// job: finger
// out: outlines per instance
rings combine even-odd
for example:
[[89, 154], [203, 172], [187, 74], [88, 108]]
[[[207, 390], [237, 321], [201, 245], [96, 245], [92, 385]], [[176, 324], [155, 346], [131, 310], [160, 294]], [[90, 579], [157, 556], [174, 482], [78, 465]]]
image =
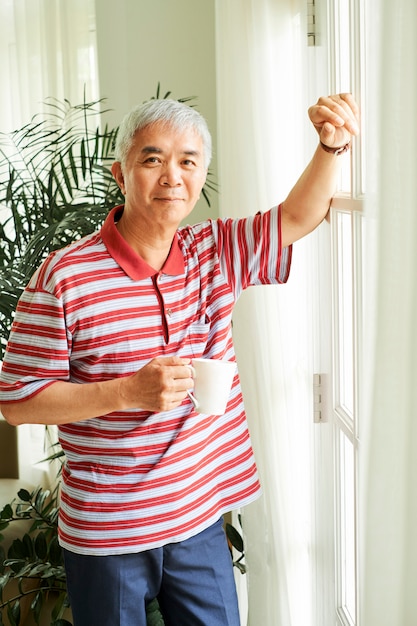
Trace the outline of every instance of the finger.
[[162, 397], [157, 405], [153, 408], [153, 412], [161, 412], [170, 411], [181, 405], [184, 400], [188, 397], [186, 392], [179, 392], [168, 397]]
[[193, 390], [195, 383], [193, 378], [189, 377], [190, 378], [182, 378], [174, 380], [174, 384], [173, 389], [174, 389], [176, 393], [185, 393], [189, 390]]
[[[328, 109], [332, 115], [332, 119], [327, 120], [339, 127], [344, 126], [352, 134], [358, 134], [359, 130], [358, 121], [359, 109], [352, 95], [347, 93], [320, 98], [318, 102], [319, 105]], [[326, 111], [322, 109], [321, 114], [325, 117], [326, 115]], [[340, 119], [336, 120], [334, 116]]]
[[154, 363], [159, 365], [162, 366], [178, 366], [185, 365], [190, 363], [190, 359], [176, 356], [169, 356], [167, 357], [156, 357], [153, 361]]
[[317, 104], [309, 109], [310, 118], [316, 128], [322, 126], [325, 122], [329, 122], [338, 127], [346, 126], [346, 129], [355, 134], [359, 131], [357, 116], [359, 112], [357, 105], [353, 105], [353, 98], [348, 94], [341, 94], [343, 95], [322, 97], [318, 100]]
[[330, 146], [334, 145], [335, 140], [336, 130], [334, 125], [326, 122], [322, 127], [319, 134], [320, 135], [320, 139], [325, 145], [329, 145]]
[[189, 364], [186, 364], [181, 366], [173, 366], [169, 368], [169, 374], [172, 378], [176, 380], [193, 379], [192, 370]]
[[311, 120], [315, 127], [318, 128], [322, 127], [324, 123], [328, 122], [336, 126], [343, 126], [344, 122], [344, 118], [334, 110], [336, 107], [330, 98], [323, 98], [323, 97], [318, 100], [317, 104], [310, 107], [308, 112]]
[[348, 105], [353, 114], [353, 115], [358, 122], [360, 118], [360, 110], [358, 105], [355, 99], [351, 93], [342, 93], [338, 95], [341, 99], [343, 101]]
[[183, 395], [179, 398], [182, 400], [185, 396], [186, 391], [194, 388], [194, 380], [189, 366], [185, 365], [179, 366], [170, 366], [165, 366], [163, 369], [162, 394], [167, 398], [173, 395], [176, 399], [178, 393]]
[[[347, 93], [345, 94], [340, 94], [335, 97], [335, 101], [339, 106], [343, 108], [346, 115], [345, 120], [345, 126], [351, 134], [355, 135], [359, 133], [359, 108], [355, 100], [351, 94]], [[343, 117], [343, 114], [340, 115]]]

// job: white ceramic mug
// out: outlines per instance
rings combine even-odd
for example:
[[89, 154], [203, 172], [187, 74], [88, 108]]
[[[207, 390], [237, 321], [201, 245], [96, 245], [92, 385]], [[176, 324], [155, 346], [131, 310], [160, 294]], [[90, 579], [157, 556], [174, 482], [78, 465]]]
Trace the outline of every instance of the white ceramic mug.
[[190, 367], [194, 380], [194, 388], [193, 393], [187, 392], [197, 412], [212, 415], [223, 415], [226, 409], [236, 369], [236, 363], [229, 361], [217, 359], [196, 358], [191, 361]]

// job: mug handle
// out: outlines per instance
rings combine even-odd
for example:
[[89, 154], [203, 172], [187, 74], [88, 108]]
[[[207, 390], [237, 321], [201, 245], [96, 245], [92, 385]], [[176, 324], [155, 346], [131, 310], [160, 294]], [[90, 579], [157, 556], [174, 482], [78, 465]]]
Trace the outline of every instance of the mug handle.
[[194, 406], [195, 409], [198, 409], [200, 405], [199, 404], [197, 400], [190, 391], [186, 390], [188, 391], [186, 392], [191, 401]]
[[[199, 403], [193, 394], [188, 390], [186, 392], [192, 403], [193, 404], [195, 409], [198, 409], [199, 407]], [[191, 364], [188, 364], [187, 367], [189, 367], [191, 371], [192, 375], [193, 379], [194, 378], [196, 374], [195, 369]]]

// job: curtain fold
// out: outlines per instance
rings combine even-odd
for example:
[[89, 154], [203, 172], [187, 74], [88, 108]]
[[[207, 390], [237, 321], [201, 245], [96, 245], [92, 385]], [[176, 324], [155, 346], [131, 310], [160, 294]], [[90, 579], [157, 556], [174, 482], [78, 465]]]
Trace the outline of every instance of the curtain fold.
[[363, 513], [361, 523], [362, 581], [361, 585], [362, 625], [367, 626], [414, 626], [417, 622], [417, 604], [415, 592], [415, 582], [417, 575], [417, 423], [416, 419], [417, 391], [416, 379], [417, 369], [417, 210], [417, 155], [417, 40], [415, 33], [417, 22], [417, 4], [406, 0], [390, 1], [370, 0], [368, 15], [370, 48], [369, 95], [369, 167], [366, 209], [368, 232], [367, 248], [369, 252], [367, 296], [366, 303], [367, 339], [364, 358], [367, 379], [365, 383], [363, 439], [361, 448], [363, 473], [361, 489]]
[[96, 99], [98, 95], [95, 43], [95, 11], [94, 0], [3, 0], [0, 5], [0, 84], [10, 86], [3, 94], [0, 103], [1, 132], [8, 132], [30, 121], [31, 117], [42, 110], [42, 104], [45, 98], [53, 97], [62, 100], [66, 98], [74, 104], [78, 104], [83, 101], [85, 89], [87, 102]]
[[[238, 362], [251, 434], [263, 489], [262, 498], [243, 511], [243, 525], [248, 565], [248, 624], [254, 626], [309, 626], [313, 624], [312, 537], [312, 428], [312, 350], [314, 291], [311, 287], [314, 250], [311, 236], [295, 245], [292, 271], [289, 283], [284, 286], [252, 288], [242, 296], [235, 309], [233, 328]], [[267, 209], [283, 200], [306, 164], [304, 156], [307, 136], [314, 140], [314, 130], [308, 128], [307, 104], [303, 100], [303, 77], [300, 59], [300, 13], [292, 0], [218, 0], [216, 7], [216, 34], [218, 90], [218, 149], [221, 215], [240, 216]]]

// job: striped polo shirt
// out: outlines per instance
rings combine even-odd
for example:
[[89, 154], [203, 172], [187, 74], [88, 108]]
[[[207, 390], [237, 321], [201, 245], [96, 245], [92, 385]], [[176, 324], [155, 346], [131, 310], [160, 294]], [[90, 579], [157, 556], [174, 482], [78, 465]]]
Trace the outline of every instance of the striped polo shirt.
[[[235, 360], [231, 326], [233, 306], [243, 289], [253, 285], [283, 283], [288, 279], [292, 247], [281, 249], [279, 206], [248, 218], [212, 220], [178, 229], [163, 270], [156, 272], [128, 246], [115, 227], [123, 207], [113, 209], [99, 231], [49, 255], [21, 294], [0, 377], [1, 402], [17, 402], [28, 399], [58, 380], [82, 384], [131, 375], [155, 357], [175, 355], [186, 358], [201, 357]], [[253, 501], [261, 492], [245, 415], [237, 371], [226, 411], [221, 417], [196, 413], [188, 397], [175, 410], [153, 413], [136, 408], [59, 426], [59, 439], [66, 456], [63, 473], [59, 528], [60, 545], [79, 554], [104, 555], [136, 552], [189, 538], [211, 525], [224, 513]]]

